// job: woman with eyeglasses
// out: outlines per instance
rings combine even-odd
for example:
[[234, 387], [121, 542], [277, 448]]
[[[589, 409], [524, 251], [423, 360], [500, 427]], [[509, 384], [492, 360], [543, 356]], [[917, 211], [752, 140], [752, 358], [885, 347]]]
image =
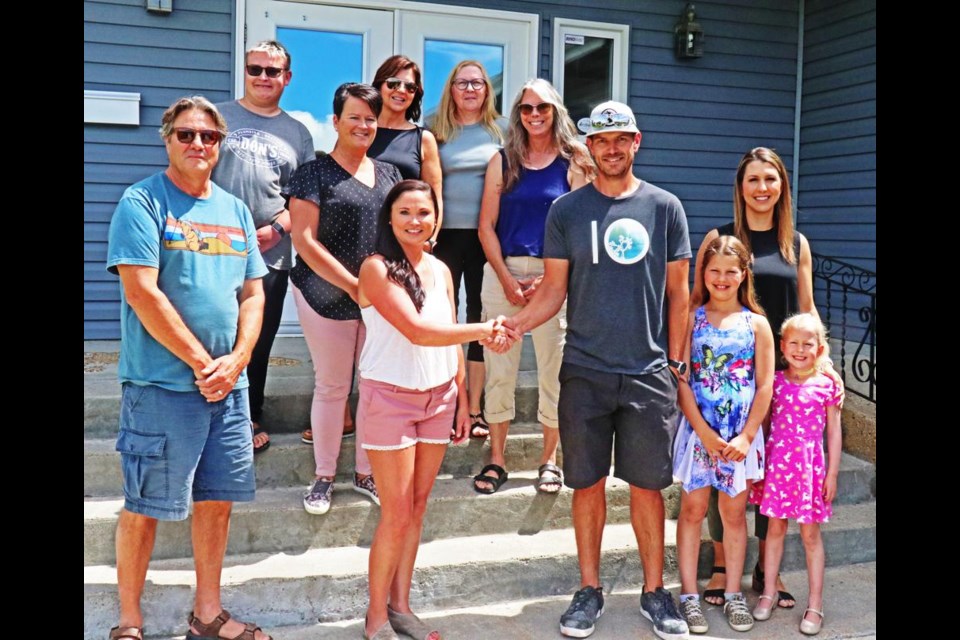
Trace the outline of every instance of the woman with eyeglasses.
[[[284, 192], [290, 197], [291, 234], [298, 256], [291, 275], [299, 318], [315, 371], [315, 386], [311, 410], [311, 429], [316, 467], [315, 478], [302, 500], [307, 513], [324, 515], [330, 507], [343, 429], [344, 406], [351, 388], [354, 364], [364, 344], [365, 330], [358, 305], [358, 278], [362, 260], [374, 251], [377, 214], [391, 188], [402, 179], [396, 166], [368, 158], [367, 152], [377, 132], [377, 120], [382, 107], [381, 93], [367, 84], [345, 83], [335, 91], [333, 125], [339, 135], [333, 151], [299, 167]], [[358, 425], [353, 488], [379, 505], [379, 497], [368, 457], [364, 449], [362, 425]]]
[[[466, 322], [478, 322], [481, 317], [481, 290], [485, 257], [477, 233], [487, 162], [502, 147], [508, 122], [496, 112], [494, 88], [483, 65], [479, 61], [467, 60], [457, 64], [449, 75], [444, 93], [430, 127], [437, 139], [445, 191], [443, 229], [439, 232], [434, 253], [451, 270], [455, 291], [455, 299], [459, 304], [460, 282], [462, 277], [466, 290]], [[479, 342], [470, 342], [467, 354], [468, 399], [471, 422], [471, 437], [486, 438], [489, 432], [480, 405], [485, 376], [483, 350]]]
[[[432, 132], [415, 123], [420, 119], [422, 103], [424, 93], [420, 68], [414, 61], [403, 55], [394, 55], [383, 62], [376, 72], [372, 84], [381, 94], [384, 106], [378, 119], [377, 135], [368, 152], [367, 156], [396, 165], [404, 179], [420, 179], [430, 185], [438, 200], [439, 208], [436, 228], [438, 232], [442, 221], [442, 174], [437, 142]], [[428, 251], [435, 245], [435, 236], [428, 239]]]
[[[578, 141], [576, 129], [556, 89], [545, 79], [528, 80], [517, 94], [510, 111], [510, 125], [505, 146], [487, 165], [478, 234], [488, 261], [484, 268], [482, 295], [483, 312], [488, 317], [513, 316], [535, 296], [544, 272], [543, 251], [546, 219], [550, 206], [556, 198], [585, 184], [595, 176], [595, 166], [585, 146]], [[564, 347], [566, 322], [564, 305], [556, 316], [532, 331], [537, 367], [539, 394], [538, 417], [543, 429], [543, 449], [536, 488], [543, 493], [556, 493], [562, 488], [563, 476], [555, 461], [559, 440], [557, 410], [559, 387], [558, 377]], [[475, 491], [487, 494], [496, 492], [507, 478], [504, 453], [509, 426], [515, 415], [515, 389], [521, 355], [522, 341], [502, 355], [486, 349], [485, 416], [490, 424], [491, 462], [472, 480]]]

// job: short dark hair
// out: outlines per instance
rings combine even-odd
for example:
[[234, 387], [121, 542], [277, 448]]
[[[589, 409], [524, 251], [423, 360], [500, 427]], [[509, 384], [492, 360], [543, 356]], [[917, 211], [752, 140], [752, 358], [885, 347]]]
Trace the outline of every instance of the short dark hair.
[[375, 89], [370, 85], [359, 83], [348, 82], [339, 86], [335, 91], [333, 103], [333, 113], [339, 118], [342, 114], [343, 108], [347, 98], [352, 97], [360, 100], [367, 104], [373, 113], [378, 117], [382, 109], [382, 98], [379, 91]]
[[383, 84], [389, 77], [394, 77], [402, 71], [410, 69], [413, 73], [417, 87], [412, 103], [406, 111], [405, 116], [407, 120], [414, 122], [419, 121], [421, 114], [422, 100], [424, 93], [420, 68], [414, 61], [403, 55], [399, 54], [390, 57], [383, 62], [376, 72], [372, 84], [378, 91], [382, 89]]

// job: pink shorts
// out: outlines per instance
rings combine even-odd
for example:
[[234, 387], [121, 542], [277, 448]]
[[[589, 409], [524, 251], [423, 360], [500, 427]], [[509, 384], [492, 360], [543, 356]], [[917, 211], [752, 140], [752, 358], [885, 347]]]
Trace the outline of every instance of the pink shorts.
[[359, 400], [356, 419], [363, 435], [362, 448], [369, 450], [396, 450], [413, 446], [419, 442], [433, 444], [449, 444], [456, 410], [457, 388], [455, 379], [428, 390], [413, 390], [386, 383], [360, 378], [359, 389]]

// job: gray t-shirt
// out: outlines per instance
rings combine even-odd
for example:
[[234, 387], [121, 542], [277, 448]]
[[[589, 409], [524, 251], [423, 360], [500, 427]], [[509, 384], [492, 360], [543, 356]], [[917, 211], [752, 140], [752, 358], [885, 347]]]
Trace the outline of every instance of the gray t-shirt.
[[667, 262], [690, 258], [691, 252], [685, 214], [678, 197], [644, 181], [636, 191], [624, 198], [612, 198], [599, 193], [592, 184], [560, 197], [552, 204], [546, 223], [544, 258], [569, 260], [566, 344], [563, 361], [601, 371], [634, 375], [650, 373], [665, 367], [668, 342], [667, 310], [665, 293]]
[[[443, 178], [443, 229], [477, 229], [487, 163], [500, 149], [501, 145], [480, 122], [471, 125], [464, 126], [456, 138], [439, 145], [439, 154]], [[509, 125], [506, 118], [501, 117], [496, 120], [496, 125], [505, 133]]]
[[[280, 193], [298, 166], [315, 158], [312, 136], [304, 125], [284, 112], [270, 117], [258, 115], [241, 106], [237, 100], [216, 105], [227, 122], [229, 134], [221, 145], [220, 158], [211, 177], [218, 185], [243, 201], [251, 209], [256, 229], [270, 224], [287, 203]], [[264, 262], [273, 269], [288, 270], [292, 267], [291, 242], [288, 234], [274, 247], [263, 253]]]

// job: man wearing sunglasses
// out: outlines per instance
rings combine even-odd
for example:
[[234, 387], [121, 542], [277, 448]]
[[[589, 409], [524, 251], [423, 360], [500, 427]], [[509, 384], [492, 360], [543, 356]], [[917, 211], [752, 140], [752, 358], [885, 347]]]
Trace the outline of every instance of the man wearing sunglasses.
[[670, 640], [687, 637], [688, 627], [669, 592], [663, 589], [664, 545], [664, 506], [660, 490], [672, 484], [672, 442], [676, 430], [678, 381], [684, 370], [680, 358], [687, 318], [689, 261], [691, 252], [684, 209], [675, 196], [633, 175], [633, 162], [642, 138], [632, 111], [626, 104], [611, 101], [600, 104], [579, 125], [599, 172], [595, 181], [554, 201], [547, 218], [544, 250], [545, 274], [537, 294], [523, 310], [504, 324], [523, 333], [553, 317], [567, 298], [567, 336], [560, 373], [558, 412], [566, 484], [574, 490], [572, 512], [582, 584], [560, 621], [561, 634], [581, 638], [591, 635], [604, 606], [600, 572], [601, 544], [605, 519], [605, 485], [613, 456], [615, 476], [630, 485], [631, 522], [636, 535], [645, 583], [640, 600], [641, 613], [653, 622], [655, 635]]
[[[159, 520], [186, 520], [193, 502], [192, 532], [197, 586], [189, 623], [193, 636], [238, 637], [245, 627], [222, 609], [219, 583], [233, 501], [253, 501], [255, 486], [245, 369], [260, 329], [263, 307], [261, 279], [267, 271], [257, 248], [254, 222], [245, 204], [213, 183], [211, 177], [227, 127], [217, 108], [202, 96], [178, 99], [162, 116], [160, 131], [168, 157], [168, 168], [127, 188], [117, 206], [110, 224], [107, 269], [121, 277], [121, 354], [117, 373], [122, 384], [120, 427], [115, 449], [120, 452], [125, 502], [118, 520], [116, 539], [120, 620], [108, 635], [112, 639], [142, 639], [143, 620], [140, 601]], [[266, 634], [251, 632], [249, 638], [267, 640]]]
[[257, 230], [258, 245], [269, 271], [263, 282], [265, 301], [263, 326], [247, 371], [250, 382], [249, 394], [255, 453], [261, 453], [269, 447], [269, 435], [260, 425], [262, 413], [269, 356], [281, 319], [292, 259], [289, 212], [281, 191], [299, 165], [314, 159], [313, 139], [306, 127], [279, 107], [282, 94], [292, 78], [290, 53], [278, 41], [261, 41], [245, 53], [244, 78], [244, 95], [239, 100], [218, 104], [218, 108], [226, 120], [230, 131], [222, 146], [220, 161], [214, 171], [213, 178], [216, 183], [243, 201], [250, 208]]

